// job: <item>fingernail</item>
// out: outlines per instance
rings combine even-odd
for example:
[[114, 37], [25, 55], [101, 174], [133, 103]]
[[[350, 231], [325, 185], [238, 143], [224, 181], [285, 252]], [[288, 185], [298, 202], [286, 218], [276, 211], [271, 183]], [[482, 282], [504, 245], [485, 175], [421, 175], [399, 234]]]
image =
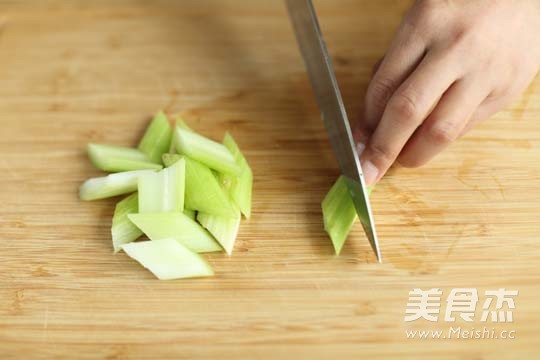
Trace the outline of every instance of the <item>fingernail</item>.
[[377, 168], [371, 161], [367, 160], [362, 166], [363, 173], [365, 182], [368, 186], [372, 185], [376, 182], [379, 172]]
[[356, 148], [359, 158], [363, 152], [365, 148], [365, 144], [361, 143], [363, 142], [358, 142], [356, 146]]

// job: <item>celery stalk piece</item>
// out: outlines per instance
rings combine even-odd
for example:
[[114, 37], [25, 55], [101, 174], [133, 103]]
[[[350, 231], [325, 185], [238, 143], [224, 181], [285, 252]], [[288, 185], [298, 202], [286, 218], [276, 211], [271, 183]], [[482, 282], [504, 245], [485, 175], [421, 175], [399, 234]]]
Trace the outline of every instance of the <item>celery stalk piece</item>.
[[178, 154], [164, 153], [162, 157], [162, 161], [164, 165], [164, 166], [168, 167], [172, 165], [176, 162], [185, 157], [183, 156]]
[[135, 192], [137, 189], [138, 178], [142, 175], [154, 172], [153, 170], [137, 170], [135, 171], [131, 171], [115, 173], [104, 177], [94, 178], [89, 179], [82, 184], [79, 190], [80, 198], [83, 200], [93, 200], [106, 198], [128, 193]]
[[241, 169], [236, 163], [234, 158], [230, 151], [223, 145], [191, 131], [176, 127], [175, 132], [176, 132], [175, 143], [176, 149], [179, 154], [185, 155], [199, 162], [216, 171], [233, 175], [239, 175]]
[[176, 149], [175, 142], [176, 144], [176, 128], [179, 127], [185, 130], [192, 131], [192, 130], [180, 116], [178, 116], [175, 122], [175, 128], [174, 128], [171, 142], [169, 150], [169, 153], [173, 154], [177, 152]]
[[185, 159], [186, 164], [185, 199], [185, 208], [213, 215], [229, 217], [234, 217], [236, 213], [234, 207], [228, 194], [220, 185], [216, 177], [210, 169], [202, 164], [187, 157]]
[[136, 170], [151, 169], [158, 170], [162, 168], [160, 164], [152, 162], [150, 160], [145, 154], [138, 150], [132, 148], [90, 143], [87, 147], [89, 157], [93, 165], [102, 170], [110, 172], [118, 172]]
[[346, 179], [341, 175], [327, 194], [322, 203], [322, 207], [324, 226], [332, 241], [336, 254], [339, 254], [355, 221], [358, 217], [346, 183]]
[[139, 213], [170, 212], [182, 212], [184, 207], [185, 175], [185, 160], [181, 159], [158, 173], [149, 173], [140, 177], [138, 182], [139, 200]]
[[159, 280], [168, 280], [182, 278], [212, 276], [214, 273], [209, 264], [199, 255], [193, 252], [178, 242], [174, 239], [161, 239], [161, 240], [137, 242], [123, 245], [122, 248], [127, 254], [153, 273]]
[[193, 220], [197, 220], [196, 219], [197, 214], [195, 210], [184, 209], [183, 213], [188, 217]]
[[152, 240], [157, 240], [167, 238], [173, 238], [189, 248], [193, 251], [200, 252], [207, 252], [222, 251], [221, 247], [215, 241], [210, 234], [197, 223], [182, 213], [156, 213], [134, 214], [129, 214], [128, 218]]
[[228, 191], [233, 201], [247, 219], [250, 219], [251, 209], [253, 175], [252, 171], [234, 139], [229, 133], [226, 133], [223, 143], [233, 155], [238, 166], [240, 167], [241, 171], [240, 175], [237, 177], [226, 174], [220, 174], [219, 178], [222, 184]]
[[148, 157], [152, 162], [161, 163], [162, 154], [168, 151], [171, 142], [172, 134], [172, 130], [167, 118], [163, 111], [159, 111], [153, 118], [138, 146], [138, 149]]
[[228, 255], [231, 255], [238, 232], [241, 218], [240, 211], [237, 211], [237, 215], [231, 218], [229, 217], [217, 216], [199, 212], [197, 215], [197, 219], [200, 224], [209, 231], [225, 250]]
[[184, 156], [176, 154], [163, 154], [163, 162], [167, 167], [184, 158], [186, 163], [185, 184], [185, 208], [191, 210], [195, 210], [213, 215], [231, 217], [235, 217], [235, 211], [230, 198], [226, 191], [220, 184], [213, 172], [209, 168], [194, 160]]
[[133, 241], [140, 237], [143, 233], [128, 219], [127, 215], [138, 212], [138, 193], [133, 193], [116, 204], [115, 212], [113, 217], [111, 230], [113, 247], [115, 253], [119, 251], [122, 245]]

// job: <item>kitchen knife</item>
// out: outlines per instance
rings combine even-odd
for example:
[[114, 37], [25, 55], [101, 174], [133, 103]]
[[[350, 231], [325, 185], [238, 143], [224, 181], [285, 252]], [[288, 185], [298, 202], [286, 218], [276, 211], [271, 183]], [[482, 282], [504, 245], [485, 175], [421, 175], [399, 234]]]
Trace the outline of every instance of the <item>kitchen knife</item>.
[[382, 261], [373, 217], [366, 186], [364, 181], [359, 159], [353, 139], [346, 112], [335, 76], [331, 60], [326, 48], [318, 22], [315, 10], [311, 0], [286, 0], [290, 18], [296, 35], [297, 40], [321, 114], [322, 119], [326, 127], [333, 150], [338, 161], [341, 172], [345, 176], [352, 199], [363, 228], [379, 262]]

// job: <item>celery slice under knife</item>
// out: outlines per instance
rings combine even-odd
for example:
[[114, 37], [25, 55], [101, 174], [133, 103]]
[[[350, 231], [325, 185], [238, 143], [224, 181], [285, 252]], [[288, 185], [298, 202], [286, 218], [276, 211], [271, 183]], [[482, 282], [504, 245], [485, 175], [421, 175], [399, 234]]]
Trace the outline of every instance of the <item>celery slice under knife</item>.
[[114, 173], [104, 177], [94, 178], [88, 179], [80, 186], [79, 193], [81, 200], [93, 200], [106, 198], [133, 192], [137, 191], [138, 178], [142, 175], [153, 172], [153, 170], [138, 170], [134, 171], [130, 171]]
[[122, 245], [133, 241], [140, 237], [143, 233], [128, 219], [127, 215], [138, 212], [138, 193], [133, 193], [116, 204], [114, 215], [112, 221], [112, 225], [111, 230], [113, 247], [115, 253], [119, 251]]
[[161, 111], [156, 114], [148, 127], [139, 144], [138, 149], [147, 156], [152, 161], [157, 163], [161, 162], [162, 155], [168, 151], [170, 146], [172, 135], [172, 130], [168, 120], [164, 112]]
[[201, 277], [215, 274], [209, 264], [200, 256], [173, 239], [159, 239], [161, 240], [137, 242], [123, 245], [122, 248], [129, 256], [137, 261], [161, 280], [168, 280], [182, 278]]

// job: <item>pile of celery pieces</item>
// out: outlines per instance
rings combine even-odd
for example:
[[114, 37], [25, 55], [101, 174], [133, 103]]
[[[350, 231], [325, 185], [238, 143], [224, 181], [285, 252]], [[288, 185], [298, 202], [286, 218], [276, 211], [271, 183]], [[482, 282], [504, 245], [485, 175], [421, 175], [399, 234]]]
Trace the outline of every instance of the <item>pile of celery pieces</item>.
[[[88, 144], [88, 154], [91, 161], [97, 168], [112, 173], [106, 176], [87, 180], [80, 186], [80, 199], [85, 200], [94, 200], [129, 194], [116, 205], [111, 228], [113, 249], [115, 253], [121, 250], [147, 268], [157, 277], [164, 280], [181, 278], [210, 276], [214, 274], [212, 268], [198, 253], [225, 251], [230, 255], [233, 249], [242, 216], [250, 218], [253, 175], [251, 169], [232, 136], [227, 133], [221, 144], [195, 133], [180, 118], [172, 128], [164, 112], [159, 112], [152, 120], [137, 148], [133, 148], [96, 144]], [[151, 240], [134, 242], [144, 234]]]

